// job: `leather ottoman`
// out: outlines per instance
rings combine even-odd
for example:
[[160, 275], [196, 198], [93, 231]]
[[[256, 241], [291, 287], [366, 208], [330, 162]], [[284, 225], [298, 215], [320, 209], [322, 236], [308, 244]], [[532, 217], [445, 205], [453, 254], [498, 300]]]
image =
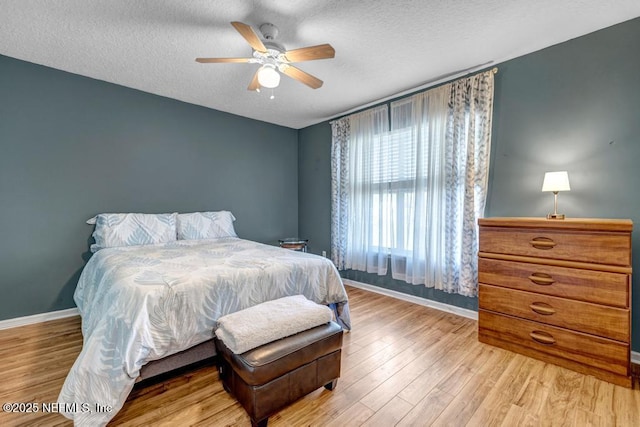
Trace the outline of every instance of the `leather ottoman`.
[[215, 338], [216, 348], [219, 354], [219, 372], [225, 390], [235, 396], [250, 416], [252, 425], [264, 427], [268, 424], [268, 417], [305, 395], [323, 386], [331, 391], [336, 385], [340, 372], [342, 337], [343, 332], [341, 327], [334, 322], [329, 322], [285, 338], [271, 342], [241, 354], [236, 354], [229, 350], [221, 340]]

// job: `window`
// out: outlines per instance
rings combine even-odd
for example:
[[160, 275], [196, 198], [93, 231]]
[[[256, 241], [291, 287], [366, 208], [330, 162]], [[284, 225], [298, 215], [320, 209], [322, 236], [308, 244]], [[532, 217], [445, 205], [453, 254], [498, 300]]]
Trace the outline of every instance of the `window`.
[[377, 247], [390, 253], [405, 254], [413, 250], [413, 228], [410, 222], [400, 220], [411, 213], [415, 208], [416, 166], [415, 151], [412, 146], [414, 142], [408, 129], [388, 132], [384, 138], [380, 138], [375, 146], [372, 157], [373, 173], [371, 178], [373, 183], [372, 206], [372, 246]]
[[493, 72], [486, 72], [429, 90], [390, 104], [390, 116], [386, 105], [369, 110], [332, 122], [332, 257], [338, 268], [359, 270], [385, 275], [390, 264], [393, 278], [470, 296], [475, 295], [477, 283], [477, 218], [483, 213], [486, 194], [490, 146], [491, 115], [493, 95]]

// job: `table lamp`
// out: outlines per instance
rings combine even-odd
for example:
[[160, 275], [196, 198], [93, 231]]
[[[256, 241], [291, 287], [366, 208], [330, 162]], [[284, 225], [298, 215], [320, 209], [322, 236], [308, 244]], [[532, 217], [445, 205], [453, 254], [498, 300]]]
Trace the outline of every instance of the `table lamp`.
[[547, 172], [544, 177], [542, 189], [543, 192], [553, 192], [554, 196], [554, 212], [547, 215], [547, 219], [565, 219], [565, 214], [558, 214], [557, 209], [557, 197], [559, 191], [569, 191], [570, 189], [568, 175], [567, 171], [559, 171], [557, 172]]

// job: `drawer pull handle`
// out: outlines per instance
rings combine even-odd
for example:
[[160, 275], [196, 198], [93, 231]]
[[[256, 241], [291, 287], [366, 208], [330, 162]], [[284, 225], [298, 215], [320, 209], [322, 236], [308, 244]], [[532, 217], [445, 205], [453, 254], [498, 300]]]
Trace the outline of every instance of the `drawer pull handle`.
[[527, 278], [535, 284], [544, 286], [553, 284], [555, 282], [551, 276], [547, 274], [543, 273], [533, 273]]
[[542, 237], [536, 237], [529, 242], [531, 246], [532, 246], [537, 249], [541, 249], [545, 250], [552, 249], [556, 244], [553, 240], [548, 238]]
[[542, 344], [550, 345], [555, 344], [556, 340], [554, 339], [552, 335], [542, 331], [532, 331], [531, 333], [530, 331], [530, 336], [533, 340]]
[[552, 315], [556, 313], [555, 309], [551, 306], [545, 303], [539, 302], [535, 302], [531, 304], [530, 305], [531, 310], [539, 314], [544, 315]]

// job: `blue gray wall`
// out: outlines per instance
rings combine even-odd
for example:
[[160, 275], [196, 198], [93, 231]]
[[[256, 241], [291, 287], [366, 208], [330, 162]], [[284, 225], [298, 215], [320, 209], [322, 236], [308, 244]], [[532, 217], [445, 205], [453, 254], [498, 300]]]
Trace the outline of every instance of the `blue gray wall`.
[[[631, 218], [636, 225], [632, 243], [636, 249], [640, 246], [640, 57], [638, 46], [640, 39], [640, 19], [636, 19], [500, 64], [496, 79], [489, 196], [485, 216], [544, 216], [553, 209], [553, 195], [540, 192], [545, 171], [568, 170], [572, 191], [559, 194], [559, 211], [573, 217]], [[326, 209], [330, 204], [330, 183], [326, 181], [321, 188], [302, 179], [309, 166], [319, 177], [331, 173], [329, 160], [331, 136], [329, 123], [322, 123], [300, 131], [300, 231], [318, 237], [318, 245], [310, 246], [313, 252], [328, 250], [330, 230]], [[474, 298], [456, 298], [441, 292], [429, 292], [422, 287], [414, 287], [382, 277], [356, 272], [344, 272], [345, 277], [396, 290], [468, 308], [478, 308]], [[640, 352], [640, 250], [635, 250], [633, 256], [634, 269], [632, 311], [633, 349]], [[317, 198], [307, 194], [315, 191]]]
[[327, 122], [299, 130], [298, 172], [299, 186], [298, 198], [299, 202], [299, 236], [309, 239], [308, 251], [320, 255], [324, 250], [329, 257], [330, 249], [331, 191], [331, 171], [330, 167], [331, 155], [331, 128]]
[[80, 272], [89, 256], [92, 228], [84, 221], [99, 212], [142, 212], [151, 213], [227, 209], [237, 217], [235, 228], [240, 237], [275, 244], [278, 238], [298, 234], [298, 194], [297, 173], [289, 167], [298, 161], [298, 135], [296, 130], [269, 124], [196, 106], [9, 58], [0, 55], [0, 243], [0, 320], [73, 307], [72, 297]]

